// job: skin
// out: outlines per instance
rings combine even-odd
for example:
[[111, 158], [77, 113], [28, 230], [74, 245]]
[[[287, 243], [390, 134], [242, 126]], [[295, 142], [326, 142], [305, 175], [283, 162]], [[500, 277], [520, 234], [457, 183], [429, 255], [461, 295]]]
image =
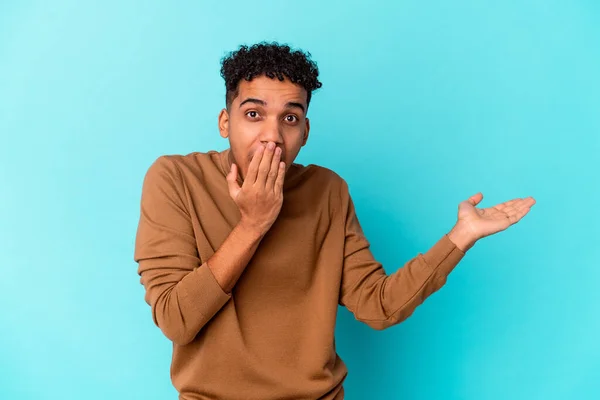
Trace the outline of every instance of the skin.
[[[249, 82], [244, 80], [239, 83], [239, 92], [228, 107], [220, 112], [218, 121], [220, 136], [229, 139], [233, 165], [227, 177], [229, 194], [240, 210], [241, 219], [221, 246], [207, 262], [217, 281], [227, 294], [231, 291], [256, 250], [261, 240], [268, 231], [278, 216], [282, 205], [285, 173], [307, 141], [310, 128], [309, 120], [306, 116], [307, 104], [307, 93], [304, 88], [286, 79], [281, 81], [260, 75]], [[478, 193], [459, 203], [457, 222], [447, 234], [449, 239], [464, 253], [482, 238], [504, 230], [520, 221], [537, 201], [531, 197], [514, 199], [486, 208], [476, 208], [483, 198], [483, 193]]]
[[480, 239], [494, 234], [504, 230], [520, 221], [530, 210], [536, 201], [533, 197], [519, 198], [514, 199], [486, 208], [478, 208], [474, 206], [479, 204], [483, 198], [483, 194], [479, 192], [468, 199], [459, 203], [458, 210], [458, 217], [455, 225], [447, 235], [461, 250], [466, 251], [469, 249]]
[[207, 262], [217, 281], [226, 293], [230, 293], [256, 250], [260, 242], [278, 216], [283, 202], [283, 186], [285, 174], [301, 149], [307, 142], [310, 126], [306, 113], [307, 107], [307, 93], [304, 88], [287, 80], [281, 81], [263, 76], [254, 78], [251, 82], [243, 80], [239, 83], [239, 92], [227, 109], [222, 110], [219, 115], [219, 130], [222, 137], [229, 139], [233, 164], [227, 178], [229, 193], [240, 210], [241, 219], [220, 247]]
[[239, 92], [228, 108], [222, 110], [219, 115], [219, 127], [220, 135], [224, 138], [228, 138], [234, 162], [242, 179], [246, 176], [252, 158], [262, 145], [265, 146], [272, 141], [282, 151], [280, 160], [286, 163], [286, 171], [293, 162], [301, 149], [307, 142], [310, 129], [310, 120], [306, 117], [307, 103], [307, 91], [301, 86], [293, 83], [287, 79], [281, 81], [263, 76], [259, 76], [249, 82], [242, 79], [239, 84]]

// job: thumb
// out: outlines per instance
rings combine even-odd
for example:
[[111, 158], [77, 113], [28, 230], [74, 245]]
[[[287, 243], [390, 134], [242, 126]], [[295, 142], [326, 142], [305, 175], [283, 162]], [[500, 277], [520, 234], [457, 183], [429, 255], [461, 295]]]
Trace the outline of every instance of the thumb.
[[483, 198], [483, 194], [480, 192], [472, 196], [467, 200], [470, 204], [474, 206], [481, 202], [481, 201]]
[[231, 167], [230, 171], [227, 176], [226, 178], [228, 183], [228, 187], [230, 196], [234, 199], [236, 198], [241, 188], [237, 182], [237, 177], [238, 173], [236, 164], [232, 164]]

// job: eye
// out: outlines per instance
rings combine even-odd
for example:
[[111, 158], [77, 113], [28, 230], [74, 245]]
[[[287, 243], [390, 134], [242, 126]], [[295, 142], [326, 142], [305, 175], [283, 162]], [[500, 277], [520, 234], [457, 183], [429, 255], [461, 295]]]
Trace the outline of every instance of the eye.
[[246, 115], [250, 117], [252, 119], [254, 119], [258, 117], [258, 112], [253, 110], [246, 112]]
[[296, 122], [298, 121], [298, 117], [295, 115], [290, 115], [286, 116], [286, 118], [287, 123], [288, 122], [292, 122], [290, 123]]

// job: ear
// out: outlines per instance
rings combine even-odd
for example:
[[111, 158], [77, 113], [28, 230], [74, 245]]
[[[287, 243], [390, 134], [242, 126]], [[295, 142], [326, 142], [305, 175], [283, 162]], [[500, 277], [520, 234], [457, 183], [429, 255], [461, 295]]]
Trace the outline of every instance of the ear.
[[221, 111], [218, 118], [218, 124], [221, 138], [228, 138], [229, 136], [229, 116], [228, 112], [225, 108], [221, 110]]
[[308, 139], [310, 128], [310, 121], [307, 117], [305, 120], [305, 131], [303, 139], [302, 146], [306, 145]]

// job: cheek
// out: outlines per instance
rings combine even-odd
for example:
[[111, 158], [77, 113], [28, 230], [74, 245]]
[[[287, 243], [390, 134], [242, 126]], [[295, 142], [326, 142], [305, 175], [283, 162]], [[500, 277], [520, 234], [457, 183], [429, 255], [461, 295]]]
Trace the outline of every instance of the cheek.
[[244, 124], [236, 124], [236, 126], [230, 128], [230, 136], [229, 134], [230, 146], [236, 151], [236, 155], [246, 158], [251, 149], [257, 135], [253, 132], [252, 127], [245, 126]]
[[251, 123], [242, 117], [236, 116], [231, 119], [229, 128], [230, 132], [230, 135], [235, 137], [239, 141], [246, 141], [251, 140], [252, 136], [256, 136], [258, 126], [254, 123]]
[[301, 141], [300, 143], [293, 146], [286, 147], [284, 152], [283, 155], [282, 159], [286, 164], [286, 165], [292, 162], [296, 157], [299, 152]]

